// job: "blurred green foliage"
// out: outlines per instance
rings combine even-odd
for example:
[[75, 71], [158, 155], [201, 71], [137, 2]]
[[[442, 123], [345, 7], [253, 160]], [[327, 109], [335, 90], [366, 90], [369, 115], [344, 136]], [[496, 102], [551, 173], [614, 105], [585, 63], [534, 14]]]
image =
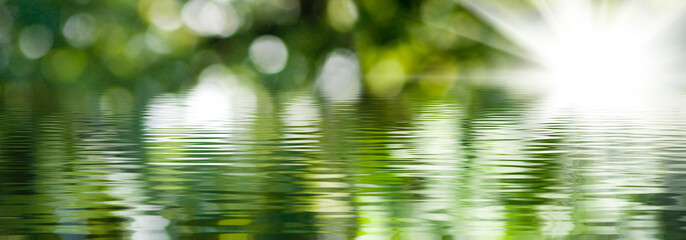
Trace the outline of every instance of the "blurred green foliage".
[[[391, 96], [412, 85], [431, 95], [442, 94], [451, 89], [462, 71], [507, 57], [474, 40], [499, 37], [478, 19], [453, 0], [276, 0], [199, 0], [183, 1], [175, 0], [103, 1], [81, 0], [58, 1], [44, 0], [0, 0], [0, 100], [9, 101], [45, 94], [42, 90], [61, 89], [100, 93], [114, 87], [124, 88], [145, 99], [158, 93], [183, 89], [194, 84], [199, 73], [212, 64], [224, 64], [242, 78], [249, 79], [273, 93], [311, 86], [321, 72], [327, 56], [338, 49], [352, 50], [360, 65], [364, 92], [376, 96]], [[266, 35], [277, 39], [255, 47], [256, 39]]]

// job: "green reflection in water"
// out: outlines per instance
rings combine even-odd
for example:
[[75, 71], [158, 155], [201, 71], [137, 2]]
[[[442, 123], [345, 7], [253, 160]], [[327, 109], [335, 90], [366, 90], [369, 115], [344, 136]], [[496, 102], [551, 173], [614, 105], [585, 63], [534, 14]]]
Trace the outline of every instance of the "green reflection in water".
[[[119, 89], [102, 96], [82, 96], [97, 103], [78, 107], [70, 106], [83, 101], [58, 101], [46, 112], [23, 105], [3, 105], [0, 126], [0, 195], [0, 234], [21, 239], [123, 238], [140, 239], [638, 239], [679, 239], [683, 234], [682, 144], [684, 136], [681, 106], [645, 112], [592, 113], [552, 108], [538, 102], [508, 96], [502, 91], [472, 88], [469, 94], [432, 100], [404, 94], [394, 100], [364, 97], [358, 101], [331, 102], [307, 92], [245, 95], [234, 81], [231, 88], [210, 88], [200, 85], [185, 93], [156, 95], [144, 108], [114, 106], [110, 97], [127, 95]], [[224, 103], [209, 102], [202, 96], [225, 96]], [[253, 97], [231, 98], [236, 95]]]

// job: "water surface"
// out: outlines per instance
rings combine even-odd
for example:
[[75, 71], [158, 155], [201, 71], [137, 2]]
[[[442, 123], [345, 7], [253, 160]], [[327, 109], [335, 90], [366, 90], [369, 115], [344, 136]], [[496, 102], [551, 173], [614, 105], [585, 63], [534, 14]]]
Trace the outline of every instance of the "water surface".
[[391, 99], [362, 98], [356, 101], [332, 102], [308, 91], [265, 96], [238, 90], [217, 93], [215, 89], [198, 87], [184, 93], [158, 95], [143, 105], [117, 106], [123, 103], [93, 96], [94, 102], [40, 103], [50, 105], [43, 110], [20, 104], [8, 104], [0, 109], [0, 233], [10, 239], [428, 239], [685, 239], [686, 228], [686, 109], [673, 100], [671, 104], [627, 110], [581, 110], [550, 105], [535, 98], [517, 98], [495, 90], [479, 89], [463, 95], [432, 100], [403, 96]]

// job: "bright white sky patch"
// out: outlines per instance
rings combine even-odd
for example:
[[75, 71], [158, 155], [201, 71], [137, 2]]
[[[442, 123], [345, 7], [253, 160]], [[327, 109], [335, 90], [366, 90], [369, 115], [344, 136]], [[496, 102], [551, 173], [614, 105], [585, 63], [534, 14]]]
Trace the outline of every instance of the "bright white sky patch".
[[336, 49], [328, 55], [319, 75], [317, 78], [317, 86], [324, 96], [333, 101], [350, 101], [357, 100], [360, 95], [362, 87], [361, 78], [361, 70], [360, 70], [358, 57], [352, 51], [345, 49]]
[[[630, 100], [644, 97], [675, 74], [669, 67], [677, 57], [675, 52], [666, 44], [671, 33], [681, 30], [675, 26], [680, 17], [685, 15], [686, 2], [674, 0], [662, 1], [639, 0], [629, 1], [573, 0], [531, 0], [535, 9], [517, 9], [498, 1], [486, 0], [462, 0], [463, 3], [524, 50], [523, 56], [541, 67], [529, 72], [551, 87], [548, 91], [569, 101], [576, 101], [595, 105], [610, 101], [612, 106], [626, 103]], [[523, 52], [513, 48], [510, 52]]]
[[222, 65], [213, 65], [204, 69], [198, 78], [198, 84], [185, 95], [181, 96], [159, 96], [152, 100], [146, 117], [146, 126], [150, 129], [172, 129], [189, 128], [198, 131], [210, 131], [228, 134], [236, 130], [234, 126], [236, 121], [244, 118], [251, 114], [256, 107], [257, 99], [254, 91], [239, 81], [238, 76]]
[[259, 71], [268, 74], [274, 74], [283, 70], [287, 63], [288, 57], [288, 50], [284, 42], [277, 37], [270, 35], [265, 35], [254, 40], [251, 44], [249, 50], [249, 56], [251, 60], [255, 65]]
[[242, 24], [242, 20], [237, 11], [230, 2], [205, 0], [193, 0], [186, 3], [183, 8], [181, 14], [182, 19], [185, 24], [197, 33], [204, 36], [213, 36], [228, 37], [234, 34], [239, 29]]
[[228, 69], [221, 65], [213, 65], [206, 68], [200, 75], [198, 84], [188, 95], [186, 99], [187, 111], [185, 116], [191, 125], [203, 126], [215, 129], [220, 129], [225, 127], [228, 121], [237, 119], [240, 116], [244, 116], [246, 110], [250, 111], [255, 103], [256, 98], [252, 90], [240, 84], [236, 76]]

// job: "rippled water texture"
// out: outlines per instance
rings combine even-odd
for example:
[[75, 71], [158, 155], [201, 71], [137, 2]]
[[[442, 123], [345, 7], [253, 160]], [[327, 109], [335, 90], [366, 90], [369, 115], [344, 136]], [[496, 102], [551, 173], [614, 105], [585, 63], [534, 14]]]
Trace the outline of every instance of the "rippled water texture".
[[516, 98], [495, 90], [475, 90], [460, 97], [438, 100], [415, 99], [409, 96], [391, 100], [362, 98], [358, 101], [330, 102], [309, 92], [264, 96], [233, 88], [224, 91], [200, 86], [186, 93], [158, 95], [138, 109], [119, 111], [105, 103], [89, 108], [54, 107], [51, 111], [40, 111], [19, 105], [2, 107], [0, 122], [0, 235], [15, 239], [127, 238], [148, 240], [181, 239], [586, 239], [686, 239], [686, 212], [686, 109], [675, 99], [671, 104], [620, 111], [567, 109], [532, 98]]

